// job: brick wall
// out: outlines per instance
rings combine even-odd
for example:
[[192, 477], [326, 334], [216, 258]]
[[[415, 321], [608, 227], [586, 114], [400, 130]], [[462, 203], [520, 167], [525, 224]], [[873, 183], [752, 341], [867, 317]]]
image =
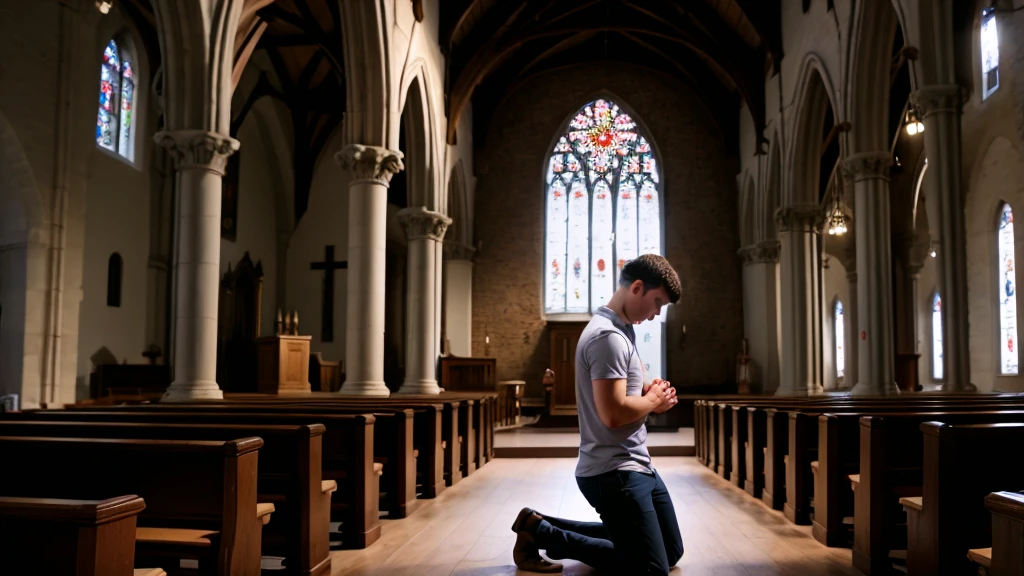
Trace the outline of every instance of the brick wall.
[[[618, 65], [612, 68], [583, 65], [537, 75], [509, 94], [501, 105], [476, 156], [475, 239], [483, 242], [473, 271], [473, 354], [481, 357], [485, 353], [484, 337], [490, 337], [489, 354], [497, 359], [498, 379], [526, 379], [528, 397], [542, 396], [541, 378], [548, 363], [548, 332], [542, 315], [544, 207], [543, 170], [553, 138], [563, 129], [569, 115], [595, 97], [611, 98], [635, 114], [660, 153], [666, 255], [680, 274], [684, 298], [669, 311], [667, 326], [667, 374], [676, 387], [735, 382], [734, 365], [743, 333], [741, 268], [736, 252], [739, 246], [736, 184], [737, 160], [724, 151], [721, 135], [696, 95], [675, 79], [632, 65]], [[680, 349], [682, 325], [687, 329], [687, 347]]]

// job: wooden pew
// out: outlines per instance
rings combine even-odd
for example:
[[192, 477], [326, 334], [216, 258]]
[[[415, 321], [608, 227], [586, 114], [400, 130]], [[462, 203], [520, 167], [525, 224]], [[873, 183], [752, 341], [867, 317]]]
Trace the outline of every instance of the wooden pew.
[[370, 414], [341, 414], [255, 413], [195, 412], [187, 410], [167, 411], [134, 411], [126, 407], [109, 407], [107, 411], [93, 410], [46, 410], [5, 413], [0, 418], [6, 420], [77, 421], [100, 422], [131, 422], [197, 424], [233, 424], [324, 425], [325, 430], [322, 436], [322, 479], [335, 481], [339, 488], [331, 494], [331, 521], [341, 523], [342, 546], [363, 549], [379, 539], [381, 528], [378, 509], [379, 480], [373, 461], [374, 416]]
[[900, 498], [921, 496], [923, 491], [923, 470], [924, 438], [919, 428], [924, 422], [940, 421], [956, 425], [983, 423], [1015, 422], [1022, 420], [1019, 411], [1004, 411], [969, 412], [893, 413], [882, 415], [860, 417], [860, 480], [854, 495], [855, 506], [853, 562], [855, 567], [866, 574], [886, 572], [891, 569], [890, 550], [906, 550], [906, 531], [901, 518]]
[[39, 498], [0, 497], [0, 570], [12, 574], [64, 574], [78, 576], [132, 576], [134, 571], [136, 520], [145, 507], [143, 499], [133, 494], [101, 500], [78, 500]]
[[995, 492], [985, 496], [985, 506], [992, 516], [992, 546], [986, 549], [970, 549], [967, 555], [971, 560], [983, 565], [987, 570], [988, 576], [1018, 576], [1024, 573], [1024, 493]]
[[264, 528], [261, 551], [264, 555], [285, 557], [287, 566], [304, 575], [330, 574], [329, 540], [330, 500], [337, 482], [322, 480], [322, 436], [325, 430], [323, 424], [289, 425], [191, 423], [187, 424], [103, 422], [0, 421], [0, 436], [156, 439], [175, 440], [226, 440], [253, 436], [260, 437], [265, 443], [259, 454], [257, 488], [257, 502], [275, 505], [274, 521]]
[[264, 442], [255, 436], [225, 442], [104, 439], [0, 437], [0, 451], [9, 461], [33, 463], [19, 468], [19, 474], [0, 474], [0, 494], [29, 498], [52, 497], [89, 500], [104, 499], [117, 494], [137, 494], [145, 499], [145, 509], [138, 517], [135, 539], [136, 563], [159, 565], [185, 558], [198, 559], [201, 570], [227, 576], [250, 576], [260, 572], [261, 523], [257, 516], [256, 485], [257, 455]]
[[908, 527], [907, 569], [909, 575], [928, 575], [943, 576], [966, 573], [970, 568], [968, 550], [993, 544], [993, 515], [985, 508], [987, 496], [1001, 487], [1020, 487], [1024, 482], [1024, 460], [1020, 456], [1020, 448], [1024, 443], [1024, 418], [1018, 423], [954, 425], [938, 422], [927, 422], [921, 425], [924, 443], [923, 466], [923, 494], [920, 500], [901, 501], [907, 509]]

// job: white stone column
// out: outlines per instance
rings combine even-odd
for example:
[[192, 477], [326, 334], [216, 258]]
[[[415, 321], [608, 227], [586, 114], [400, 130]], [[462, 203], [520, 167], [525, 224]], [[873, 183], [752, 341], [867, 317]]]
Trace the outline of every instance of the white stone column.
[[941, 248], [937, 259], [939, 292], [942, 298], [942, 329], [945, 384], [943, 390], [960, 392], [977, 390], [971, 382], [967, 296], [966, 240], [963, 201], [961, 190], [961, 129], [962, 93], [957, 85], [934, 85], [921, 88], [911, 95], [924, 124], [925, 151], [930, 163], [926, 174], [928, 190], [934, 192], [939, 222], [930, 225], [937, 229]]
[[406, 343], [406, 375], [399, 394], [439, 394], [441, 390], [436, 380], [437, 364], [437, 341], [439, 337], [439, 327], [435, 322], [438, 317], [436, 308], [437, 302], [436, 254], [451, 219], [441, 213], [428, 210], [423, 206], [403, 209], [398, 214], [399, 221], [405, 230], [408, 241], [408, 277]]
[[387, 213], [387, 191], [392, 175], [403, 169], [402, 153], [381, 147], [352, 144], [342, 149], [335, 157], [342, 168], [352, 173], [353, 177], [349, 184], [349, 213], [346, 342], [346, 380], [338, 393], [348, 395], [373, 396], [390, 396], [383, 378], [385, 261]]
[[202, 130], [178, 130], [158, 133], [155, 138], [159, 144], [166, 147], [174, 159], [178, 177], [179, 210], [178, 217], [177, 257], [175, 264], [175, 278], [177, 294], [174, 369], [174, 380], [162, 400], [168, 402], [223, 398], [223, 394], [216, 381], [222, 180], [228, 156], [239, 148], [238, 141], [224, 135]]
[[780, 247], [781, 336], [781, 376], [776, 395], [810, 395], [823, 393], [820, 370], [820, 325], [821, 319], [820, 295], [816, 280], [821, 276], [814, 268], [820, 268], [820, 248], [819, 235], [823, 220], [822, 210], [817, 204], [798, 204], [783, 208], [778, 212]]
[[473, 263], [472, 258], [475, 251], [472, 247], [452, 241], [445, 241], [443, 246], [444, 254], [443, 269], [445, 322], [447, 337], [451, 345], [450, 353], [456, 356], [468, 357], [472, 355], [472, 285]]
[[852, 184], [856, 214], [856, 268], [858, 272], [857, 298], [858, 302], [858, 380], [852, 390], [852, 394], [878, 395], [899, 393], [894, 376], [894, 362], [889, 175], [891, 156], [886, 152], [869, 152], [852, 155], [842, 161], [843, 174]]
[[743, 247], [738, 252], [743, 262], [744, 330], [748, 343], [748, 351], [753, 367], [751, 374], [751, 392], [764, 393], [773, 393], [779, 385], [778, 288], [779, 241], [771, 240]]

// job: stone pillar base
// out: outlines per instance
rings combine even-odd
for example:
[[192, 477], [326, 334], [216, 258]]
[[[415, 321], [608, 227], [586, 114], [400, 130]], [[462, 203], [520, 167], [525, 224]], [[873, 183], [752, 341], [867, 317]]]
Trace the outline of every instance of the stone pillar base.
[[796, 397], [817, 396], [824, 395], [824, 387], [820, 385], [816, 385], [808, 388], [787, 388], [781, 387], [777, 389], [773, 395], [775, 396]]
[[874, 385], [864, 382], [860, 382], [851, 389], [850, 394], [857, 396], [892, 396], [899, 395], [901, 392], [898, 386], [893, 382], [881, 385]]
[[223, 399], [223, 392], [215, 381], [208, 381], [204, 382], [173, 382], [160, 401], [165, 403], [199, 401], [200, 400], [219, 400]]
[[442, 391], [436, 380], [419, 380], [415, 381], [405, 381], [396, 395], [439, 395]]
[[352, 382], [346, 381], [337, 393], [339, 395], [359, 396], [364, 397], [387, 397], [391, 395], [390, 391], [383, 381], [375, 382]]

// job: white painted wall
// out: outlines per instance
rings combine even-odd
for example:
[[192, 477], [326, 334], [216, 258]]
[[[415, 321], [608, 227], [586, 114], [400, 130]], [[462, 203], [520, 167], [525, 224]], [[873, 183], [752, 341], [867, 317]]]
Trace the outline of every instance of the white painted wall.
[[[144, 363], [148, 361], [141, 355], [147, 344], [145, 340], [147, 295], [146, 289], [150, 234], [150, 179], [146, 173], [108, 151], [97, 148], [90, 163], [85, 220], [85, 240], [82, 282], [83, 298], [80, 306], [77, 369], [78, 395], [87, 394], [88, 378], [94, 367], [90, 358], [103, 347], [108, 348], [119, 362]], [[108, 260], [115, 251], [121, 256], [123, 263], [121, 301], [120, 307], [107, 306]]]
[[335, 271], [335, 287], [333, 324], [334, 338], [332, 343], [321, 342], [322, 283], [325, 273], [309, 269], [311, 262], [323, 262], [325, 245], [334, 245], [335, 260], [347, 261], [349, 184], [350, 176], [333, 159], [335, 153], [343, 148], [343, 126], [339, 125], [325, 147], [317, 163], [310, 192], [307, 211], [299, 222], [289, 243], [288, 252], [287, 308], [298, 310], [300, 322], [299, 333], [312, 335], [311, 352], [321, 352], [324, 360], [341, 361], [345, 360], [347, 272], [343, 270]]

